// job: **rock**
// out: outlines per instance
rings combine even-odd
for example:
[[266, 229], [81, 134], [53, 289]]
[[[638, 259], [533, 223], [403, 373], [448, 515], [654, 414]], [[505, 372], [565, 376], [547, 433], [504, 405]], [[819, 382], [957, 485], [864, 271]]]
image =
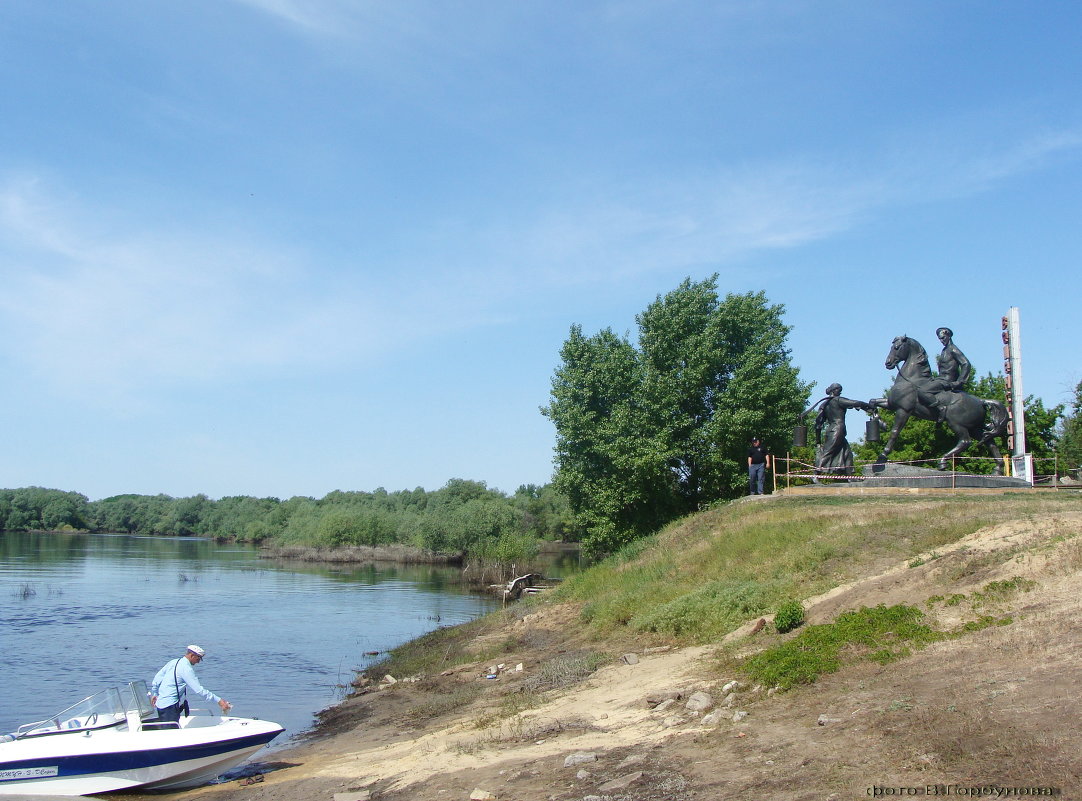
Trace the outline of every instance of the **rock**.
[[625, 664], [632, 665], [638, 664], [639, 660], [638, 656], [634, 653], [628, 653], [622, 656], [622, 660]]
[[721, 721], [726, 718], [726, 710], [719, 708], [703, 716], [701, 721], [701, 725], [706, 726], [712, 726], [720, 724]]
[[645, 700], [648, 707], [655, 708], [667, 700], [678, 700], [683, 697], [682, 692], [677, 690], [663, 691], [665, 692], [655, 693], [647, 696]]
[[497, 665], [490, 665], [486, 670], [486, 674], [496, 674], [500, 671]]
[[739, 722], [746, 718], [748, 714], [746, 711], [741, 710], [737, 710], [732, 716], [732, 720], [734, 723]]
[[822, 714], [817, 718], [817, 725], [821, 726], [825, 726], [829, 724], [837, 723], [841, 722], [841, 718], [832, 718]]
[[675, 727], [684, 724], [684, 719], [679, 716], [669, 716], [662, 721], [662, 725], [667, 728]]
[[370, 801], [371, 795], [369, 790], [361, 790], [359, 791], [340, 792], [333, 795], [333, 801]]
[[725, 684], [721, 691], [723, 695], [731, 692], [737, 692], [743, 689], [743, 684], [735, 679]]
[[703, 712], [713, 707], [715, 703], [709, 694], [700, 691], [692, 694], [685, 705], [686, 709], [692, 712]]
[[732, 706], [735, 701], [736, 697], [736, 693], [729, 693], [722, 702], [722, 706], [728, 708]]
[[564, 767], [571, 767], [576, 765], [594, 762], [597, 760], [597, 754], [592, 752], [576, 752], [567, 756], [564, 761]]
[[608, 782], [599, 786], [597, 789], [603, 793], [607, 793], [620, 790], [625, 789], [641, 779], [643, 776], [643, 771], [636, 771]]
[[589, 778], [593, 775], [590, 772], [584, 769], [580, 769], [576, 775], [576, 778], [580, 780], [584, 780]]
[[670, 698], [658, 704], [654, 707], [654, 711], [663, 712], [667, 710], [671, 707], [676, 704], [677, 700]]
[[397, 681], [391, 674], [387, 674], [381, 679], [381, 683], [387, 685], [392, 685], [397, 683]]
[[614, 770], [618, 771], [635, 764], [645, 761], [646, 756], [642, 754], [638, 754], [634, 755], [630, 755], [623, 760], [616, 766]]
[[471, 801], [493, 801], [496, 799], [496, 795], [480, 788], [476, 788], [471, 793], [469, 797]]
[[522, 672], [524, 669], [523, 663], [517, 663], [515, 668], [515, 672]]

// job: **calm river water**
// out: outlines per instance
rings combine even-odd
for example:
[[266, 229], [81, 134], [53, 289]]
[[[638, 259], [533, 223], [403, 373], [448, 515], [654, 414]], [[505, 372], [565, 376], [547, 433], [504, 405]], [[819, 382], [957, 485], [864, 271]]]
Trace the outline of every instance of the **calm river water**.
[[103, 688], [142, 678], [149, 684], [158, 668], [193, 642], [206, 648], [208, 658], [196, 668], [203, 685], [233, 703], [235, 715], [273, 720], [287, 728], [273, 745], [280, 747], [313, 724], [313, 714], [341, 699], [354, 671], [376, 660], [365, 652], [383, 651], [435, 628], [468, 621], [496, 607], [495, 600], [468, 594], [452, 581], [457, 571], [441, 567], [288, 565], [260, 559], [255, 548], [188, 538], [155, 538], [105, 535], [29, 534], [0, 532], [0, 734], [49, 715]]

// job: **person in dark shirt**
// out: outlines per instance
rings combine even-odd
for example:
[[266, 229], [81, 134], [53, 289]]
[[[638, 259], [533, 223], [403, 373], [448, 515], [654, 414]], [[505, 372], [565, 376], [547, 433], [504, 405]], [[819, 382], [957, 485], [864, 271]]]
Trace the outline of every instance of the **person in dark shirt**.
[[749, 448], [747, 457], [749, 476], [749, 495], [760, 495], [764, 494], [765, 471], [770, 468], [770, 462], [771, 458], [766, 448], [760, 442], [759, 437], [754, 437]]

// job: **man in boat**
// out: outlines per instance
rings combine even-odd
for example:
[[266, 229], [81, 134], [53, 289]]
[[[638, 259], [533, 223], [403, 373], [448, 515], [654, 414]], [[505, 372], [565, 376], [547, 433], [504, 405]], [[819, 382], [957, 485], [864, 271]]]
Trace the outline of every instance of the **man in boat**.
[[224, 714], [232, 708], [231, 704], [217, 695], [202, 687], [194, 672], [194, 665], [202, 661], [206, 651], [198, 645], [189, 645], [182, 657], [169, 661], [157, 672], [150, 689], [152, 703], [158, 712], [159, 720], [164, 721], [178, 722], [182, 712], [186, 717], [188, 713], [187, 692], [189, 690], [209, 701], [216, 702]]

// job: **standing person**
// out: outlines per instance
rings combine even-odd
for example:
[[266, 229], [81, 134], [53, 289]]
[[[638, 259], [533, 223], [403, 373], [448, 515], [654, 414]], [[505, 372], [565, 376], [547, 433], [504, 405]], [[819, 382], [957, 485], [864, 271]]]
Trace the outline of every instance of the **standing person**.
[[838, 383], [833, 383], [826, 388], [827, 397], [816, 419], [815, 426], [818, 449], [817, 447], [815, 474], [836, 473], [843, 475], [851, 475], [854, 468], [854, 455], [846, 437], [845, 414], [848, 409], [862, 409], [866, 411], [870, 409], [870, 405], [863, 401], [852, 400], [841, 396], [842, 386]]
[[188, 645], [184, 655], [168, 662], [156, 673], [151, 686], [151, 701], [158, 713], [159, 720], [178, 722], [182, 711], [187, 717], [188, 707], [186, 696], [188, 689], [207, 700], [217, 702], [223, 713], [227, 712], [232, 708], [231, 704], [217, 695], [202, 687], [194, 672], [194, 665], [202, 661], [206, 651], [198, 645]]
[[764, 494], [765, 471], [770, 468], [770, 456], [766, 448], [762, 446], [758, 437], [754, 437], [748, 450], [747, 459], [749, 475], [749, 495]]

